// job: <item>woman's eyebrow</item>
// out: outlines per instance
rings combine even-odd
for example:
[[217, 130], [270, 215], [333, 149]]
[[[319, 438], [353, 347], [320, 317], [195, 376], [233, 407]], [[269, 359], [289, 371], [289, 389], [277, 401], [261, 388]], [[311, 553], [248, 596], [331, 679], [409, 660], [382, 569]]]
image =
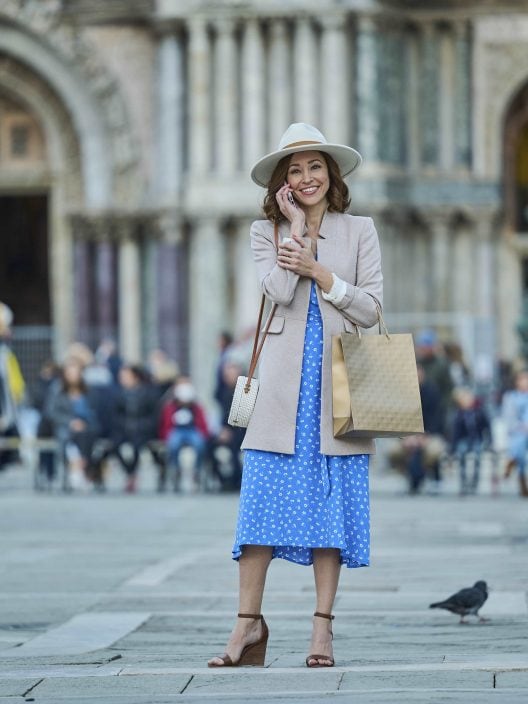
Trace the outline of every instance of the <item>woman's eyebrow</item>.
[[[311, 164], [315, 162], [320, 162], [322, 161], [318, 158], [316, 158], [309, 161], [308, 164]], [[297, 162], [293, 163], [291, 163], [289, 168], [294, 167], [292, 166], [297, 166], [301, 165]]]

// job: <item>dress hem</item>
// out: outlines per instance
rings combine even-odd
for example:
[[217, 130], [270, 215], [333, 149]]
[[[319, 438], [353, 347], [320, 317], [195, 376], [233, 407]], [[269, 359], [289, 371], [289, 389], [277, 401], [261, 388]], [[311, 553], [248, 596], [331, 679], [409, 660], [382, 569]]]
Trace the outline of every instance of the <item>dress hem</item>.
[[[366, 560], [358, 560], [351, 556], [347, 556], [345, 551], [339, 546], [328, 546], [330, 545], [320, 546], [317, 545], [313, 546], [275, 545], [269, 545], [261, 543], [251, 543], [251, 545], [259, 545], [273, 548], [272, 559], [284, 559], [290, 562], [304, 566], [311, 566], [313, 563], [313, 548], [332, 549], [336, 549], [340, 550], [340, 564], [352, 569], [370, 566], [370, 561]], [[301, 549], [308, 550], [310, 556], [307, 561], [303, 561], [283, 553], [279, 554], [275, 551], [278, 547], [283, 548]], [[242, 554], [241, 545], [232, 549], [232, 559], [238, 561]]]

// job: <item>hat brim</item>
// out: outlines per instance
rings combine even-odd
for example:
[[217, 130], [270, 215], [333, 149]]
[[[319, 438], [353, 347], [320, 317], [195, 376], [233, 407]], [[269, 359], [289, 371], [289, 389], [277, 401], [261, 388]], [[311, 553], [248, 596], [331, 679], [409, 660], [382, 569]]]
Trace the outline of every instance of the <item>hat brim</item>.
[[305, 151], [317, 151], [329, 154], [335, 160], [339, 167], [341, 175], [344, 178], [358, 168], [362, 162], [362, 156], [354, 149], [345, 145], [320, 143], [320, 144], [307, 145], [307, 144], [290, 147], [273, 152], [260, 159], [253, 167], [251, 171], [251, 177], [254, 182], [262, 187], [267, 188], [272, 175], [275, 168], [281, 159], [292, 154]]

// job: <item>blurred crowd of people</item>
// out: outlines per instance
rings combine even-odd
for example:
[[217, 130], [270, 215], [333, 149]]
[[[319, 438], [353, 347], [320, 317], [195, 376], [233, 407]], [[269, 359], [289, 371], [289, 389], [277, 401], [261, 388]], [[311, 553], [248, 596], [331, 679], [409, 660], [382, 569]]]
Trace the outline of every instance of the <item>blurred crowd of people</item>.
[[[136, 492], [139, 466], [142, 452], [150, 456], [159, 473], [158, 488], [163, 490], [167, 483], [176, 491], [181, 488], [181, 451], [187, 447], [192, 451], [192, 487], [196, 489], [204, 484], [204, 475], [211, 476], [220, 490], [239, 490], [241, 478], [240, 446], [244, 432], [229, 426], [227, 422], [233, 390], [242, 367], [230, 357], [231, 338], [223, 333], [220, 342], [220, 356], [215, 383], [216, 412], [208, 412], [199, 400], [191, 378], [179, 372], [177, 363], [160, 350], [152, 350], [145, 365], [127, 363], [120, 356], [113, 340], [103, 340], [95, 352], [78, 342], [69, 346], [60, 365], [52, 361], [45, 362], [32, 389], [27, 392], [17, 359], [8, 345], [13, 314], [1, 303], [0, 314], [0, 437], [18, 437], [18, 410], [23, 403], [38, 412], [35, 434], [40, 439], [53, 438], [59, 450], [41, 448], [39, 460], [41, 476], [52, 484], [60, 468], [66, 468], [69, 487], [73, 489], [104, 488], [106, 463], [113, 457], [123, 470], [125, 492]], [[0, 468], [16, 458], [16, 450], [0, 448]]]
[[[237, 377], [247, 371], [248, 339], [234, 341], [228, 333], [221, 334], [214, 392], [216, 413], [206, 409], [198, 398], [191, 378], [179, 372], [177, 363], [160, 350], [152, 350], [145, 365], [131, 364], [122, 359], [113, 340], [103, 340], [95, 352], [79, 342], [69, 346], [60, 365], [50, 361], [43, 365], [37, 381], [28, 392], [16, 357], [9, 344], [13, 315], [6, 305], [0, 302], [0, 439], [16, 438], [19, 433], [18, 413], [21, 406], [30, 405], [38, 414], [37, 437], [54, 439], [59, 452], [45, 448], [40, 451], [40, 474], [51, 484], [58, 473], [58, 465], [65, 467], [71, 488], [88, 487], [103, 488], [107, 461], [113, 457], [124, 472], [124, 491], [136, 492], [141, 453], [149, 454], [159, 473], [158, 486], [162, 490], [168, 484], [178, 491], [181, 484], [181, 451], [188, 447], [192, 452], [194, 487], [203, 486], [205, 476], [211, 477], [219, 490], [239, 490], [242, 470], [240, 448], [245, 429], [230, 427], [227, 421]], [[443, 469], [450, 464], [458, 468], [461, 494], [474, 494], [478, 490], [483, 452], [498, 460], [498, 450], [505, 449], [506, 463], [501, 475], [504, 480], [516, 474], [521, 496], [528, 496], [526, 461], [528, 449], [528, 367], [500, 364], [494, 381], [484, 392], [465, 362], [461, 347], [457, 343], [442, 344], [435, 330], [423, 329], [416, 337], [416, 351], [425, 433], [403, 439], [389, 451], [390, 464], [405, 473], [412, 495], [427, 490], [436, 494], [441, 490]], [[16, 459], [17, 448], [0, 444], [0, 468]], [[497, 419], [502, 423], [507, 447], [498, 449], [493, 430]]]
[[[495, 381], [483, 389], [465, 361], [461, 346], [455, 343], [442, 344], [434, 330], [426, 328], [416, 336], [416, 354], [425, 433], [406, 438], [390, 452], [390, 462], [406, 473], [410, 494], [418, 494], [427, 486], [430, 493], [440, 493], [442, 485], [442, 471], [446, 465], [455, 464], [459, 473], [459, 490], [462, 495], [475, 494], [478, 490], [483, 453], [489, 452], [493, 463], [497, 465], [500, 447], [494, 431], [498, 420], [505, 433], [507, 463], [501, 479], [508, 479], [516, 470], [520, 496], [528, 496], [526, 473], [526, 456], [528, 449], [528, 368], [502, 363], [498, 368]], [[500, 476], [495, 475], [494, 480], [499, 482]]]

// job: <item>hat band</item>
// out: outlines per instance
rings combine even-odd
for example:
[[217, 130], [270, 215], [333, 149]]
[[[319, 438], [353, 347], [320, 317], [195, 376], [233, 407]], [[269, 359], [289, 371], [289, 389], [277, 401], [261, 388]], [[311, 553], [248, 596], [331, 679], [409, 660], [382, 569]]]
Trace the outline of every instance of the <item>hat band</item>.
[[320, 144], [318, 145], [324, 144], [323, 142], [306, 140], [307, 141], [300, 141], [289, 144], [282, 148], [285, 149], [292, 148], [294, 147], [307, 145]]

